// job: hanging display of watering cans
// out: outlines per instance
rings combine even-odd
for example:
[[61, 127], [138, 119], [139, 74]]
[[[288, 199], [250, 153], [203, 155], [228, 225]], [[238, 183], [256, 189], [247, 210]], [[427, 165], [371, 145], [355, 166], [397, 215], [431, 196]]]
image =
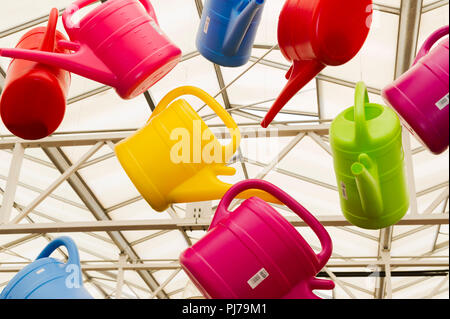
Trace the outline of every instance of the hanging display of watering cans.
[[[116, 145], [115, 150], [116, 155], [127, 174], [138, 190], [155, 211], [164, 211], [173, 203], [197, 202], [218, 199], [232, 186], [219, 180], [217, 175], [235, 175], [235, 168], [225, 166], [239, 147], [241, 137], [239, 129], [233, 119], [218, 102], [207, 93], [197, 87], [185, 86], [171, 91], [162, 99], [153, 112], [146, 126]], [[193, 108], [184, 99], [174, 100], [183, 95], [192, 95], [197, 97], [209, 106], [219, 117], [230, 131], [231, 140], [229, 144], [225, 146], [221, 145], [206, 124]], [[250, 192], [242, 196], [255, 195]]]
[[151, 3], [147, 0], [109, 0], [96, 7], [85, 16], [76, 25], [72, 20], [74, 14], [80, 9], [97, 0], [78, 0], [64, 11], [62, 18], [67, 33], [71, 41], [59, 41], [59, 45], [76, 52], [70, 54], [66, 54], [17, 49], [0, 49], [0, 55], [7, 57], [26, 59], [59, 67], [93, 80], [115, 88], [118, 94], [125, 99], [131, 99], [141, 94], [162, 78], [176, 66], [181, 58], [181, 50], [168, 39], [160, 28]]
[[419, 52], [411, 68], [394, 82], [385, 88], [382, 93], [384, 100], [397, 112], [405, 127], [409, 129], [432, 153], [439, 154], [445, 151], [449, 145], [449, 41], [448, 37], [431, 50], [434, 44], [440, 39], [449, 33], [449, 26], [444, 26], [432, 34], [425, 42]]
[[404, 154], [402, 144], [402, 129], [399, 119], [392, 109], [378, 104], [370, 103], [366, 87], [362, 81], [356, 85], [355, 106], [347, 109], [337, 116], [331, 124], [330, 133], [330, 143], [334, 159], [334, 165], [340, 197], [341, 207], [345, 217], [355, 226], [368, 229], [381, 229], [392, 225], [399, 221], [407, 212], [409, 205], [409, 198], [404, 166]]
[[[225, 195], [219, 205], [207, 234], [201, 239], [181, 254], [180, 261], [182, 267], [204, 296], [211, 299], [319, 299], [312, 291], [316, 289], [334, 289], [334, 282], [314, 278], [326, 264], [332, 253], [332, 241], [324, 227], [302, 206], [282, 190], [268, 182], [260, 180], [247, 180], [235, 184]], [[257, 197], [247, 199], [233, 212], [228, 211], [229, 205], [238, 194], [249, 189], [258, 189], [269, 193], [277, 198], [307, 223], [319, 238], [323, 250], [317, 255], [293, 226], [280, 214], [263, 200]]]
[[285, 58], [294, 63], [286, 75], [288, 82], [261, 123], [262, 127], [267, 127], [273, 120], [278, 113], [292, 98], [298, 92], [327, 66], [336, 66], [344, 64], [351, 60], [359, 51], [367, 38], [371, 24], [372, 0], [348, 0], [344, 1], [328, 0], [287, 0], [279, 17], [278, 32], [278, 40], [280, 49]]
[[[0, 299], [92, 299], [92, 297], [83, 286], [82, 276], [78, 250], [73, 240], [69, 237], [59, 237], [50, 242], [39, 255], [36, 260], [24, 268], [9, 282], [0, 295]], [[68, 253], [68, 260], [65, 264], [60, 261], [50, 257], [51, 253], [61, 246], [66, 246]]]
[[261, 20], [265, 0], [207, 0], [203, 9], [202, 16], [196, 42], [198, 51], [207, 59], [216, 64], [228, 67], [235, 67], [244, 65], [249, 61], [257, 30]]
[[[71, 80], [70, 73], [61, 69], [25, 60], [15, 59], [10, 63], [6, 76], [5, 86], [0, 98], [0, 115], [3, 122], [10, 132], [21, 138], [29, 140], [36, 140], [46, 137], [51, 134], [58, 128], [64, 117], [66, 106], [66, 98]], [[55, 43], [59, 40], [65, 40], [64, 35], [56, 30], [58, 15], [58, 10], [55, 8], [51, 10], [47, 27], [37, 27], [27, 32], [17, 44], [17, 48], [37, 51], [65, 53], [70, 51], [57, 48]]]

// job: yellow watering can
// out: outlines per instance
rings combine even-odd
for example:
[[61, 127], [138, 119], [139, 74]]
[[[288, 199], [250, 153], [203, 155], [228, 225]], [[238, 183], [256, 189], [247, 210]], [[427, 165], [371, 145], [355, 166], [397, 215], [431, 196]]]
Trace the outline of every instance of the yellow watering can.
[[[146, 125], [131, 136], [118, 143], [115, 148], [116, 155], [127, 174], [140, 193], [153, 209], [160, 212], [166, 210], [171, 204], [204, 201], [220, 199], [232, 185], [220, 181], [216, 176], [223, 175], [233, 176], [236, 172], [234, 168], [226, 166], [239, 146], [241, 137], [240, 132], [235, 122], [225, 109], [212, 97], [201, 89], [190, 86], [184, 86], [169, 92], [156, 107]], [[174, 100], [183, 95], [192, 95], [197, 97], [209, 106], [222, 120], [230, 131], [231, 141], [228, 145], [222, 145], [194, 109], [183, 99]], [[278, 200], [264, 192], [255, 190], [250, 190], [239, 195], [244, 199], [255, 196], [274, 203], [280, 203]]]

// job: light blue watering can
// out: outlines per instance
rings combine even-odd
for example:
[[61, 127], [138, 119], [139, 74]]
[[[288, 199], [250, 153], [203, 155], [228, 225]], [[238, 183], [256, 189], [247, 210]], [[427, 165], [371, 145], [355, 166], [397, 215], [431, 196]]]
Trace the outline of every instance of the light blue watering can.
[[[0, 295], [0, 299], [92, 299], [92, 297], [83, 286], [80, 262], [77, 247], [73, 240], [69, 237], [59, 237], [50, 242], [39, 255], [34, 262], [28, 265], [19, 272], [7, 285]], [[60, 246], [66, 246], [68, 253], [68, 262], [64, 263], [48, 256]]]
[[202, 15], [201, 21], [197, 36], [197, 47], [200, 53], [207, 59], [216, 64], [228, 67], [235, 67], [244, 65], [249, 61], [258, 26], [261, 20], [265, 0], [206, 0]]

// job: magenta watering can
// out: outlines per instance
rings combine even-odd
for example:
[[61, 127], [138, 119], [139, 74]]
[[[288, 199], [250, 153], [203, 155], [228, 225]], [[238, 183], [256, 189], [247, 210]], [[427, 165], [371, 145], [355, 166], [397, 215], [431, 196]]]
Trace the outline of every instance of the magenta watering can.
[[439, 154], [445, 151], [449, 145], [449, 38], [444, 39], [435, 48], [431, 49], [437, 41], [449, 33], [449, 25], [439, 29], [428, 38], [420, 50], [411, 68], [394, 82], [385, 88], [382, 93], [384, 99], [398, 114], [404, 126], [422, 142], [432, 153]]
[[[211, 299], [320, 299], [312, 291], [316, 289], [334, 289], [334, 282], [315, 278], [330, 258], [332, 250], [331, 238], [323, 226], [302, 206], [282, 190], [268, 182], [260, 180], [246, 180], [236, 184], [225, 194], [218, 207], [208, 232], [204, 237], [181, 254], [180, 263], [187, 274], [204, 296]], [[233, 212], [228, 211], [229, 205], [237, 195], [248, 189], [260, 189], [276, 197], [306, 222], [319, 238], [323, 250], [317, 255], [305, 240], [289, 222], [266, 202], [257, 197], [248, 198]]]
[[109, 0], [93, 9], [76, 24], [72, 20], [73, 15], [80, 9], [97, 0], [78, 0], [64, 11], [62, 17], [65, 28], [71, 41], [58, 41], [59, 46], [75, 52], [70, 54], [65, 54], [17, 49], [0, 49], [0, 56], [9, 57], [29, 60], [52, 65], [115, 88], [118, 94], [125, 99], [131, 99], [144, 92], [162, 78], [176, 66], [181, 58], [181, 50], [168, 39], [160, 28], [152, 4], [147, 0]]

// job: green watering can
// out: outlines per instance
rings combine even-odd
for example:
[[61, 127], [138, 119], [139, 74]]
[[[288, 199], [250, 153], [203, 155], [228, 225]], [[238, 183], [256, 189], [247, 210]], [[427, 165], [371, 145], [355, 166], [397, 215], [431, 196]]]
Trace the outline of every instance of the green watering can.
[[356, 87], [355, 98], [355, 106], [347, 109], [337, 116], [330, 126], [330, 142], [334, 159], [334, 165], [340, 197], [342, 211], [347, 220], [356, 226], [368, 229], [381, 229], [397, 223], [405, 214], [409, 207], [409, 198], [405, 175], [404, 156], [402, 145], [402, 130], [399, 118], [390, 108], [378, 104], [370, 103], [366, 86], [363, 82], [359, 82]]

